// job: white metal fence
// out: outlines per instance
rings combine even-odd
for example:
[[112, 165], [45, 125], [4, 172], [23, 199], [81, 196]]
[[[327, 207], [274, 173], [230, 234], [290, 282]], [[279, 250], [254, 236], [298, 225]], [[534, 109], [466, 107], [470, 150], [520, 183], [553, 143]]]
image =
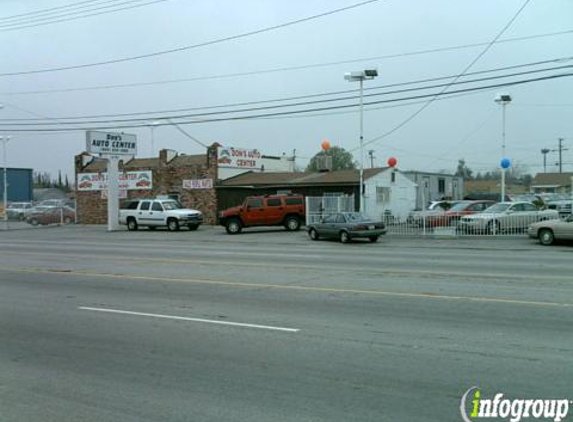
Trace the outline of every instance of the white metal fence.
[[347, 196], [339, 195], [336, 196], [306, 197], [306, 224], [312, 224], [320, 222], [320, 219], [328, 215], [340, 212], [351, 212], [355, 211], [355, 200], [354, 196]]
[[401, 220], [388, 215], [385, 219], [389, 234], [396, 235], [422, 235], [465, 236], [497, 236], [501, 235], [512, 236], [527, 235], [528, 227], [534, 222], [556, 219], [564, 217], [555, 212], [539, 211], [540, 212], [506, 214], [502, 213], [496, 214], [488, 214], [484, 213], [469, 215], [456, 215], [424, 213], [411, 213], [406, 220]]

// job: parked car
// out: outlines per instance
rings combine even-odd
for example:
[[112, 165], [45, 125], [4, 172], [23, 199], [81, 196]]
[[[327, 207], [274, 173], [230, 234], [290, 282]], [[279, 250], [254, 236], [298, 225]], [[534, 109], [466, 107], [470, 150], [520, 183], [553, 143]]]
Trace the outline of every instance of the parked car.
[[372, 242], [376, 242], [380, 235], [386, 234], [387, 229], [384, 223], [380, 221], [375, 221], [360, 213], [354, 212], [347, 212], [343, 213], [336, 213], [328, 216], [319, 223], [309, 225], [307, 229], [309, 237], [313, 240], [318, 240], [321, 238], [332, 238], [339, 239], [341, 243], [347, 243], [356, 238], [367, 238]]
[[66, 200], [62, 199], [49, 199], [51, 200], [46, 200], [42, 201], [38, 204], [39, 206], [54, 207], [59, 207], [65, 204]]
[[427, 224], [431, 227], [445, 227], [457, 224], [461, 217], [478, 213], [483, 211], [495, 203], [495, 201], [489, 200], [483, 200], [481, 201], [462, 201], [455, 204], [451, 208], [440, 215], [434, 215], [427, 218]]
[[278, 195], [256, 196], [247, 197], [241, 205], [224, 210], [219, 213], [219, 224], [226, 228], [227, 233], [232, 234], [237, 234], [241, 232], [243, 228], [257, 226], [283, 226], [290, 231], [294, 231], [299, 230], [305, 219], [305, 200], [302, 195]]
[[547, 209], [553, 209], [557, 211], [561, 217], [565, 217], [572, 214], [572, 210], [573, 200], [569, 199], [562, 199], [558, 200], [551, 201], [547, 203]]
[[569, 215], [565, 220], [551, 220], [535, 223], [529, 226], [528, 233], [531, 238], [539, 239], [539, 242], [543, 245], [549, 245], [553, 244], [555, 240], [573, 240], [573, 215]]
[[133, 231], [137, 230], [141, 226], [145, 226], [152, 230], [158, 227], [166, 226], [170, 231], [178, 231], [181, 226], [186, 226], [192, 231], [196, 230], [203, 222], [203, 216], [200, 211], [191, 209], [184, 208], [180, 203], [172, 199], [139, 199], [125, 202], [120, 209], [119, 222], [121, 224], [127, 225], [128, 230]]
[[527, 202], [501, 202], [491, 206], [482, 212], [477, 214], [462, 217], [458, 224], [458, 230], [469, 232], [485, 232], [491, 234], [512, 230], [517, 231], [527, 229], [529, 225], [535, 222], [559, 218], [556, 210], [539, 210], [533, 203]]
[[28, 215], [30, 215], [33, 209], [33, 204], [30, 202], [15, 202], [7, 205], [7, 213], [8, 219], [22, 221], [26, 219]]
[[69, 224], [75, 222], [75, 210], [66, 206], [59, 207], [45, 206], [36, 206], [28, 216], [26, 222], [34, 226], [40, 225], [57, 224]]
[[407, 219], [407, 223], [416, 226], [422, 226], [425, 219], [427, 223], [427, 218], [434, 217], [444, 215], [444, 213], [454, 205], [460, 201], [435, 201], [430, 204], [426, 210], [411, 211]]

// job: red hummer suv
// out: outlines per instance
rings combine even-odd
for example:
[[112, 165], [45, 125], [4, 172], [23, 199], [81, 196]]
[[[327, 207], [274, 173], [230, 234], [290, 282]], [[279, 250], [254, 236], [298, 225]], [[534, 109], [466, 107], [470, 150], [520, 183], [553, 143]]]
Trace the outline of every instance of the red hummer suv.
[[257, 196], [247, 197], [242, 205], [227, 209], [219, 213], [219, 224], [225, 227], [228, 234], [237, 234], [241, 232], [244, 227], [261, 226], [278, 226], [283, 225], [287, 230], [292, 231], [299, 230], [305, 218], [305, 200], [302, 195], [277, 195]]

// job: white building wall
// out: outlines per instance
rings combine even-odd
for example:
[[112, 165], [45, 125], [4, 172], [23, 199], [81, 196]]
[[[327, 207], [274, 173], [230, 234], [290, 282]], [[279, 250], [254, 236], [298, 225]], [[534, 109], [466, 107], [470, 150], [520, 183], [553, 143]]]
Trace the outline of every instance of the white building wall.
[[[393, 217], [401, 220], [405, 220], [410, 212], [415, 208], [416, 204], [417, 188], [416, 184], [397, 170], [388, 169], [372, 177], [365, 180], [365, 213], [369, 216], [376, 219], [380, 219], [384, 217], [385, 213], [390, 212]], [[377, 188], [389, 188], [389, 195], [387, 202], [382, 202], [377, 194]], [[395, 181], [392, 183], [392, 173], [395, 173]]]

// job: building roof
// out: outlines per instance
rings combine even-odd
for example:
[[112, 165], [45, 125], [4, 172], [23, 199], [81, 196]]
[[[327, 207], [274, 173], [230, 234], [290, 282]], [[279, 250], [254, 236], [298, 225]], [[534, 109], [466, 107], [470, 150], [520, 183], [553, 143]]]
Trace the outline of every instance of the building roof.
[[[253, 186], [286, 186], [291, 185], [295, 186], [306, 185], [313, 185], [317, 186], [324, 185], [359, 185], [359, 170], [350, 169], [327, 172], [306, 172], [302, 173], [286, 172], [247, 172], [225, 180], [221, 182], [221, 186], [226, 187]], [[365, 180], [378, 174], [386, 170], [387, 168], [364, 169], [364, 176]]]
[[[195, 155], [186, 155], [182, 154], [177, 156], [167, 163], [168, 166], [177, 167], [183, 167], [195, 165], [206, 165], [207, 161], [207, 157], [205, 154]], [[158, 167], [160, 163], [160, 158], [135, 158], [119, 166], [120, 169], [128, 170], [141, 168], [152, 169]], [[96, 158], [84, 168], [81, 172], [101, 172], [106, 170], [107, 166], [107, 160], [99, 158]]]
[[558, 186], [571, 186], [571, 179], [573, 175], [572, 171], [567, 173], [537, 173], [533, 180], [532, 186], [557, 187]]

